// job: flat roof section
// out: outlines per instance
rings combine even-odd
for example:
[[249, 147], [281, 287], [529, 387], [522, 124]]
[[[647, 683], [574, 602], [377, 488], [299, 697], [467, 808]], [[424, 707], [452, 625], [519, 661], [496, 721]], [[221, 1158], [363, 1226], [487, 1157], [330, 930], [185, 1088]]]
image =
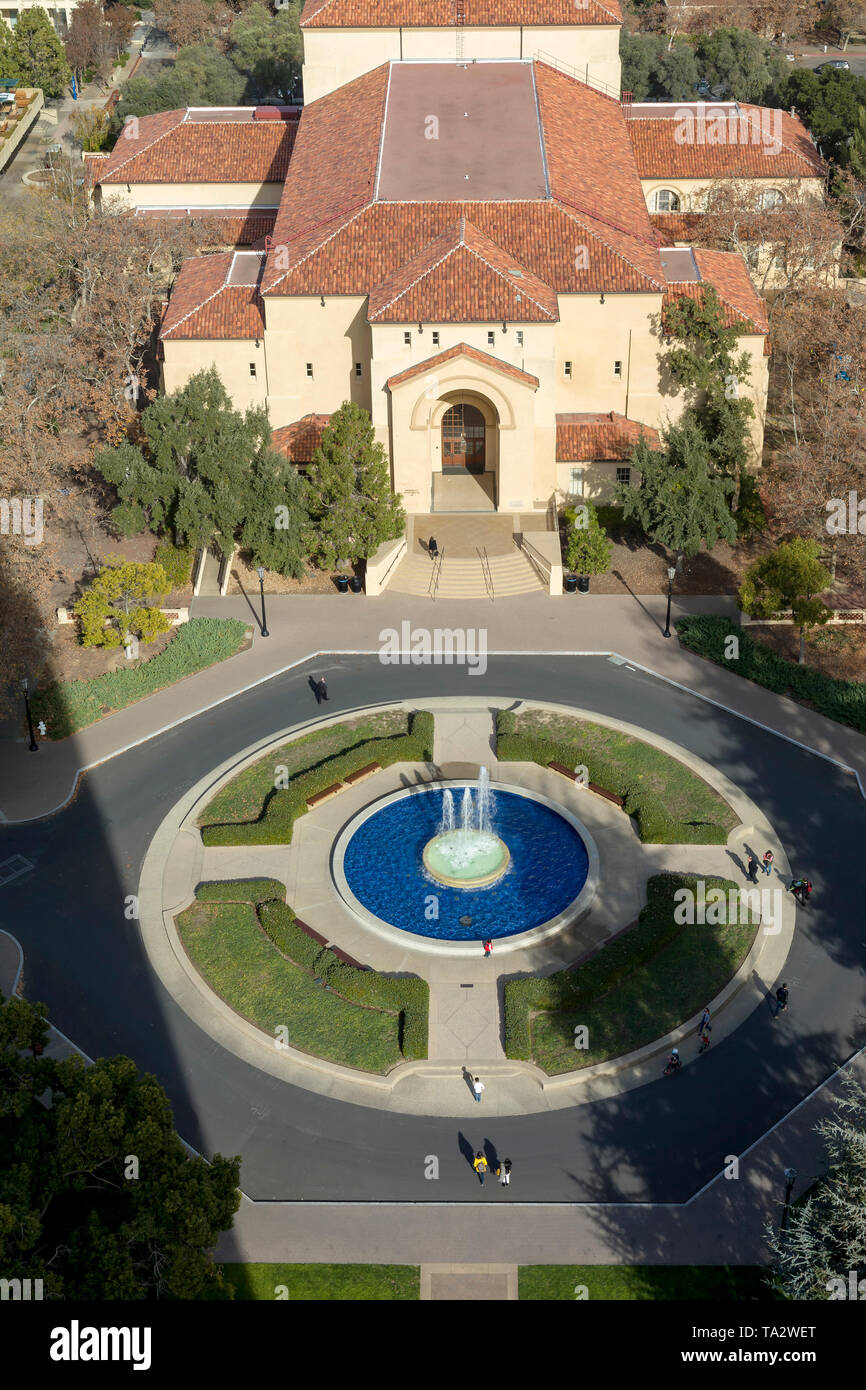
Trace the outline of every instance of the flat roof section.
[[531, 63], [516, 61], [465, 63], [396, 63], [392, 61], [380, 157], [377, 197], [380, 201], [537, 200], [549, 197]]
[[691, 248], [665, 248], [660, 250], [660, 259], [667, 283], [699, 282], [702, 278]]

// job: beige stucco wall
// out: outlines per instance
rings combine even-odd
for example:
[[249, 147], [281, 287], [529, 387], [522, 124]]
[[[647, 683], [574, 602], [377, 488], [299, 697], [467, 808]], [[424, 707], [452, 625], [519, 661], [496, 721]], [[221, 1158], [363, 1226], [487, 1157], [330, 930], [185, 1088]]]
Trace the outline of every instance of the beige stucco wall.
[[[620, 461], [576, 461], [572, 463], [557, 463], [556, 486], [561, 497], [571, 499], [578, 495], [585, 500], [591, 500], [597, 503], [608, 503], [613, 501], [616, 484], [616, 471], [618, 467], [630, 467], [628, 458]], [[572, 488], [571, 473], [574, 466], [584, 469], [583, 492], [576, 495]], [[629, 482], [633, 485], [637, 485], [641, 477], [640, 472], [632, 468]]]
[[[653, 210], [651, 206], [652, 195], [658, 190], [670, 189], [680, 197], [680, 212], [702, 212], [704, 208], [704, 196], [713, 183], [705, 178], [643, 178], [641, 182], [648, 209]], [[820, 179], [796, 179], [780, 176], [753, 179], [748, 181], [754, 185], [756, 192], [766, 189], [777, 189], [786, 197], [796, 196], [801, 198], [822, 196], [822, 184]], [[746, 181], [737, 179], [737, 183]]]
[[[265, 299], [265, 338], [270, 384], [270, 415], [273, 428], [290, 423], [309, 413], [331, 413], [345, 401], [352, 401], [371, 411], [370, 365], [371, 351], [370, 330], [366, 320], [366, 296], [326, 296], [324, 308], [319, 297], [273, 297]], [[306, 362], [313, 364], [313, 378], [306, 376]], [[363, 366], [361, 378], [354, 375], [357, 361]]]
[[[235, 407], [241, 411], [267, 404], [268, 394], [268, 377], [266, 365], [264, 342], [260, 338], [257, 347], [254, 340], [225, 340], [211, 341], [168, 338], [164, 343], [164, 359], [161, 372], [161, 389], [167, 394], [182, 388], [193, 374], [215, 366]], [[250, 375], [250, 363], [256, 364], [256, 377]]]
[[142, 207], [174, 207], [178, 208], [197, 207], [237, 207], [239, 212], [250, 207], [279, 207], [284, 185], [276, 182], [260, 183], [222, 183], [163, 183], [131, 184], [127, 193], [127, 184], [108, 184], [100, 186], [103, 204], [135, 208]]
[[391, 59], [442, 60], [534, 57], [541, 52], [576, 70], [580, 76], [604, 84], [620, 92], [619, 26], [572, 26], [556, 28], [505, 27], [393, 29], [357, 29], [305, 30], [303, 80], [306, 105]]

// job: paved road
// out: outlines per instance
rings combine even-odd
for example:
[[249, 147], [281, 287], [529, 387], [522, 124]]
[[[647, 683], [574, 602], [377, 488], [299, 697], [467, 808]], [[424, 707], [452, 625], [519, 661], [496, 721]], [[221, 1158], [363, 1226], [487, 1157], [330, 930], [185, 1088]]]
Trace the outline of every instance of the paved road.
[[[74, 803], [49, 821], [0, 830], [0, 858], [19, 852], [35, 863], [33, 872], [0, 889], [4, 924], [24, 944], [26, 994], [47, 1004], [52, 1021], [92, 1056], [124, 1052], [157, 1076], [169, 1093], [180, 1133], [200, 1150], [243, 1155], [242, 1186], [253, 1198], [474, 1200], [479, 1194], [463, 1154], [488, 1140], [513, 1159], [519, 1180], [505, 1197], [499, 1188], [483, 1191], [491, 1200], [682, 1201], [718, 1171], [727, 1155], [741, 1152], [866, 1040], [866, 931], [860, 898], [866, 810], [852, 778], [833, 766], [648, 675], [600, 658], [492, 658], [486, 676], [469, 678], [448, 668], [388, 668], [387, 677], [375, 657], [336, 658], [325, 667], [332, 699], [330, 712], [378, 701], [460, 693], [521, 696], [568, 702], [642, 724], [714, 763], [763, 806], [787, 845], [794, 869], [808, 871], [816, 890], [785, 969], [792, 1000], [789, 1015], [777, 1024], [760, 1008], [744, 1027], [680, 1076], [569, 1112], [488, 1122], [481, 1107], [471, 1123], [386, 1114], [309, 1095], [237, 1061], [191, 1024], [150, 973], [135, 923], [124, 919], [124, 897], [135, 892], [143, 855], [156, 825], [185, 789], [240, 748], [315, 713], [306, 668], [298, 668], [88, 773]], [[440, 1156], [440, 1181], [424, 1182], [423, 1167], [428, 1154]]]

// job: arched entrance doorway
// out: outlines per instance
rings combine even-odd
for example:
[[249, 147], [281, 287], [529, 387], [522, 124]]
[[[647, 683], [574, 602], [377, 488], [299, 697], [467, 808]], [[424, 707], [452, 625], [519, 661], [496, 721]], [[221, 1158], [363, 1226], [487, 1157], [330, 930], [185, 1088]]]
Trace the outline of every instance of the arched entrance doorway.
[[470, 403], [457, 403], [448, 408], [441, 420], [442, 471], [458, 473], [466, 472], [483, 473], [485, 468], [485, 419], [480, 409]]

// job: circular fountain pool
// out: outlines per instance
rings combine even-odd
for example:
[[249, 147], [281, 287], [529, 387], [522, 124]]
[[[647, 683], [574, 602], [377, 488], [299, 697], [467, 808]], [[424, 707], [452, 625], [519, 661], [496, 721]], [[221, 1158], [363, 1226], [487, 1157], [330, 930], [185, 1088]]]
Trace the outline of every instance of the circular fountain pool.
[[461, 824], [449, 824], [449, 795], [453, 806], [466, 807], [466, 788], [477, 797], [477, 784], [457, 782], [418, 786], [388, 796], [366, 808], [346, 826], [335, 844], [332, 863], [335, 882], [346, 903], [369, 925], [386, 925], [418, 936], [453, 942], [508, 938], [538, 928], [556, 929], [579, 914], [577, 900], [592, 894], [587, 880], [597, 856], [590, 837], [571, 813], [538, 794], [496, 784], [483, 828], [474, 822], [480, 845], [466, 857], [466, 841], [460, 844]]

